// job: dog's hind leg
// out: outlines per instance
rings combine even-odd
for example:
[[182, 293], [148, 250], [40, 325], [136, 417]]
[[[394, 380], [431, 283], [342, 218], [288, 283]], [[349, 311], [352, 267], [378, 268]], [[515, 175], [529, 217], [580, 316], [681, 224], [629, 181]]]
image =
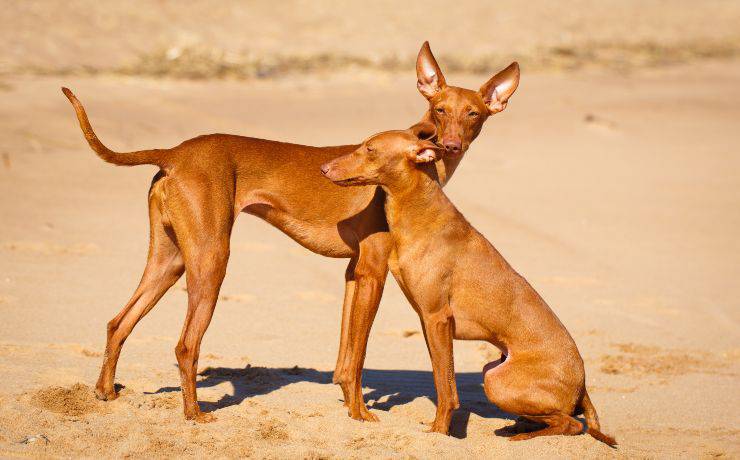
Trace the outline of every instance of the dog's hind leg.
[[539, 366], [537, 361], [528, 356], [511, 354], [486, 365], [484, 369], [484, 390], [488, 399], [500, 409], [532, 421], [547, 425], [545, 428], [515, 435], [509, 439], [515, 442], [541, 436], [564, 435], [577, 435], [583, 432], [583, 424], [568, 414], [573, 412], [573, 403], [564, 402], [561, 384], [552, 385], [540, 374], [548, 370]]
[[509, 438], [512, 441], [519, 441], [526, 440], [541, 436], [566, 435], [580, 435], [583, 431], [583, 426], [581, 422], [570, 416], [565, 414], [554, 414], [543, 416], [522, 416], [533, 421], [546, 424], [547, 428], [525, 433], [521, 433]]
[[213, 414], [201, 412], [197, 402], [196, 377], [201, 341], [211, 321], [226, 270], [230, 249], [230, 236], [234, 221], [234, 197], [233, 184], [221, 184], [215, 181], [199, 182], [192, 181], [168, 187], [168, 201], [167, 212], [171, 220], [185, 262], [188, 296], [188, 308], [181, 335], [175, 350], [180, 374], [185, 418], [201, 422], [215, 421]]
[[[356, 285], [354, 273], [357, 261], [356, 256], [350, 260], [345, 273], [345, 292], [342, 313], [342, 317], [339, 349], [337, 361], [333, 377], [333, 384], [339, 384], [343, 382], [344, 367], [349, 360], [347, 358], [347, 350], [349, 346], [349, 332], [351, 317], [351, 310], [354, 299]], [[345, 407], [349, 405], [350, 396], [345, 385], [340, 385], [343, 392], [344, 402]]]
[[150, 243], [147, 263], [140, 283], [130, 300], [119, 313], [107, 324], [107, 342], [102, 366], [95, 392], [98, 399], [111, 400], [117, 396], [114, 385], [116, 367], [123, 344], [141, 318], [149, 312], [166, 292], [181, 276], [184, 270], [183, 260], [171, 229], [163, 217], [158, 184], [155, 182], [152, 187], [149, 199], [150, 229]]

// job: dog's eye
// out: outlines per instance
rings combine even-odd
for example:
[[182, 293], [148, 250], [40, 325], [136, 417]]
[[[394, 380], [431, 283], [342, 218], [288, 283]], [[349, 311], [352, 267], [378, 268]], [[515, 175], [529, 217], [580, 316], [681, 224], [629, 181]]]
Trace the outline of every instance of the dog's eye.
[[479, 116], [479, 113], [474, 111], [470, 111], [468, 115], [471, 117], [475, 117], [474, 118]]
[[439, 114], [444, 115], [446, 111], [445, 110], [444, 108], [440, 107], [439, 107], [434, 110]]

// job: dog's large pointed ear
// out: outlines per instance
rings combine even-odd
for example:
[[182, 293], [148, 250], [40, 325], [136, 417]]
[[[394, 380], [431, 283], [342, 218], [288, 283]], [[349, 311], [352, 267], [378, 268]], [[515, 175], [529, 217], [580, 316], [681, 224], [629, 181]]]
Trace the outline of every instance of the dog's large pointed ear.
[[520, 76], [520, 70], [517, 62], [514, 62], [506, 68], [495, 75], [479, 89], [479, 93], [492, 114], [500, 112], [506, 108], [508, 100], [518, 87]]
[[436, 94], [442, 90], [446, 85], [444, 77], [432, 53], [428, 42], [425, 41], [417, 57], [416, 69], [417, 73], [417, 86], [420, 92], [428, 99], [432, 98]]
[[439, 146], [428, 140], [419, 140], [407, 154], [407, 158], [414, 163], [425, 163], [437, 161], [442, 158], [442, 148]]
[[436, 135], [437, 130], [435, 124], [428, 121], [421, 121], [408, 129], [409, 132], [421, 140], [429, 140], [433, 139]]

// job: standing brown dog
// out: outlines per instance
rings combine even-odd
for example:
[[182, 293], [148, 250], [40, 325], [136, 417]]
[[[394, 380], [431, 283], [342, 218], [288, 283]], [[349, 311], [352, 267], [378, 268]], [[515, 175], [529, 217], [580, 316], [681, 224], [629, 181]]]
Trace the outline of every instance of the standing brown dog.
[[[213, 415], [201, 413], [196, 398], [196, 372], [201, 340], [210, 322], [227, 265], [230, 235], [236, 217], [243, 212], [261, 217], [313, 252], [329, 257], [348, 258], [340, 350], [333, 380], [341, 385], [350, 416], [359, 420], [378, 420], [367, 409], [362, 398], [361, 374], [369, 332], [378, 306], [387, 274], [391, 247], [383, 207], [384, 193], [376, 187], [343, 189], [322, 179], [318, 170], [321, 164], [356, 149], [356, 145], [319, 148], [224, 134], [200, 136], [169, 149], [121, 153], [110, 151], [95, 135], [81, 104], [69, 89], [62, 89], [73, 105], [83, 132], [91, 148], [105, 161], [124, 166], [151, 164], [162, 168], [154, 177], [149, 193], [150, 243], [148, 259], [141, 282], [130, 300], [108, 324], [106, 351], [96, 390], [97, 397], [106, 400], [115, 398], [114, 376], [122, 345], [140, 319], [150, 311], [164, 294], [185, 272], [187, 277], [188, 307], [185, 323], [176, 350], [181, 378], [186, 418], [204, 422], [214, 420]], [[494, 76], [477, 91], [448, 86], [426, 42], [417, 59], [418, 88], [429, 101], [430, 107], [424, 118], [437, 126], [438, 142], [451, 153], [438, 167], [435, 175], [442, 184], [446, 183], [489, 116], [503, 109], [519, 83], [519, 71], [516, 62]]]
[[511, 440], [522, 440], [545, 435], [573, 435], [582, 433], [583, 425], [572, 416], [583, 411], [588, 425], [588, 434], [612, 446], [616, 444], [614, 439], [600, 431], [598, 417], [586, 391], [583, 361], [573, 339], [554, 313], [523, 277], [514, 271], [488, 240], [474, 229], [444, 194], [429, 164], [440, 158], [442, 149], [418, 133], [435, 129], [432, 124], [425, 129], [419, 125], [412, 130], [386, 132], [371, 137], [353, 152], [331, 161], [322, 167], [325, 176], [339, 185], [380, 185], [386, 193], [386, 216], [396, 253], [404, 291], [420, 317], [432, 362], [435, 385], [438, 397], [437, 412], [431, 430], [447, 434], [453, 410], [459, 406], [455, 382], [452, 339], [488, 341], [502, 350], [502, 359], [484, 366], [484, 389], [488, 399], [503, 410], [548, 425], [544, 429], [514, 436]]

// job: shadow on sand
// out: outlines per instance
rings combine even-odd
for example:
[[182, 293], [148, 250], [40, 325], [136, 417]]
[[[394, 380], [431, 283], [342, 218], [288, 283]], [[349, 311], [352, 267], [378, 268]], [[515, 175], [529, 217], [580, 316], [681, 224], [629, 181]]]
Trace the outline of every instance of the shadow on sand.
[[[208, 367], [199, 374], [198, 388], [212, 387], [225, 382], [232, 383], [234, 390], [233, 395], [225, 395], [217, 402], [200, 402], [201, 410], [208, 412], [239, 404], [251, 396], [266, 394], [294, 383], [307, 382], [331, 386], [332, 372], [300, 367], [280, 368], [253, 367], [249, 365], [243, 368]], [[364, 388], [371, 390], [365, 396], [365, 400], [370, 402], [369, 407], [374, 410], [388, 411], [394, 406], [408, 403], [419, 397], [424, 397], [436, 402], [436, 394], [433, 383], [432, 373], [428, 371], [386, 370], [365, 369], [363, 375]], [[457, 383], [461, 406], [454, 414], [450, 431], [451, 435], [461, 439], [466, 437], [469, 418], [472, 413], [484, 418], [500, 418], [514, 420], [513, 416], [501, 411], [487, 400], [483, 392], [481, 373], [456, 373]], [[517, 424], [497, 433], [502, 436], [510, 436], [519, 431]], [[180, 391], [180, 387], [163, 387], [153, 393], [163, 393]]]

